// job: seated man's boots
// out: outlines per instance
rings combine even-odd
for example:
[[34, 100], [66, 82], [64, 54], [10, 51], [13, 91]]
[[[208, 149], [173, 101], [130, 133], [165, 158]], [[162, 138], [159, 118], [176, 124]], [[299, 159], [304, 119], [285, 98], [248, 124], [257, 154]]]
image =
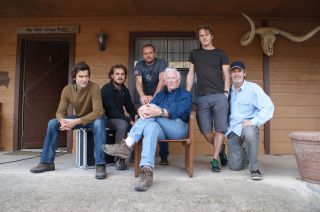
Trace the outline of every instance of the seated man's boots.
[[148, 187], [152, 185], [153, 179], [153, 171], [151, 167], [147, 166], [144, 166], [140, 168], [140, 178], [138, 182], [135, 187], [135, 190], [138, 191], [145, 191], [149, 188]]
[[31, 169], [30, 168], [30, 172], [35, 173], [42, 173], [47, 171], [51, 171], [55, 170], [55, 166], [54, 163], [44, 163], [40, 162], [38, 165]]
[[95, 178], [98, 179], [105, 179], [107, 176], [106, 169], [106, 165], [104, 164], [99, 164], [101, 165], [96, 165], [96, 171]]
[[121, 144], [106, 144], [101, 147], [104, 152], [109, 155], [116, 156], [122, 158], [128, 158], [130, 155], [131, 151], [130, 147], [126, 144], [124, 139], [119, 143]]

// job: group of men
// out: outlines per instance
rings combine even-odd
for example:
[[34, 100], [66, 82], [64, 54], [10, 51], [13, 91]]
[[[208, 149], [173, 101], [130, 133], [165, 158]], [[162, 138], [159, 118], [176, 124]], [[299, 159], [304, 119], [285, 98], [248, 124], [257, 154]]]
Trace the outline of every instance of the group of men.
[[[128, 70], [122, 65], [116, 65], [111, 68], [108, 75], [111, 80], [100, 91], [99, 86], [89, 80], [90, 74], [90, 67], [83, 62], [76, 64], [72, 71], [73, 83], [63, 89], [59, 106], [55, 118], [49, 121], [40, 163], [30, 171], [36, 173], [54, 170], [54, 162], [57, 139], [60, 131], [76, 129], [81, 127], [90, 128], [94, 135], [94, 153], [96, 165], [96, 179], [106, 179], [106, 171], [104, 153], [116, 156], [115, 166], [119, 170], [126, 169], [125, 159], [129, 157], [135, 143], [142, 139], [142, 149], [140, 165], [140, 178], [134, 190], [139, 191], [145, 191], [152, 185], [157, 139], [181, 139], [187, 136], [189, 118], [192, 108], [192, 96], [191, 91], [195, 76], [197, 76], [196, 111], [197, 123], [202, 134], [213, 147], [213, 152], [210, 167], [213, 172], [221, 172], [219, 161], [222, 166], [228, 164], [232, 170], [243, 170], [248, 164], [252, 180], [262, 180], [262, 175], [258, 166], [257, 160], [259, 148], [259, 127], [273, 117], [274, 106], [268, 95], [256, 84], [245, 80], [246, 72], [244, 62], [236, 61], [229, 66], [228, 56], [224, 51], [213, 46], [214, 35], [212, 29], [206, 24], [198, 26], [197, 34], [201, 47], [191, 52], [189, 59], [189, 70], [186, 81], [186, 89], [180, 87], [180, 74], [177, 69], [169, 68], [164, 60], [155, 57], [155, 47], [149, 43], [142, 48], [143, 59], [137, 63], [135, 67], [136, 89], [140, 98], [141, 106], [136, 110], [132, 102], [129, 91], [125, 85]], [[169, 148], [167, 143], [160, 143], [160, 164], [167, 165], [168, 161]], [[116, 131], [116, 144], [106, 144], [106, 126]], [[69, 103], [74, 107], [75, 116], [67, 116], [67, 110]], [[228, 141], [228, 158], [225, 152], [224, 140], [226, 136]], [[126, 111], [129, 116], [125, 115], [124, 107]]]

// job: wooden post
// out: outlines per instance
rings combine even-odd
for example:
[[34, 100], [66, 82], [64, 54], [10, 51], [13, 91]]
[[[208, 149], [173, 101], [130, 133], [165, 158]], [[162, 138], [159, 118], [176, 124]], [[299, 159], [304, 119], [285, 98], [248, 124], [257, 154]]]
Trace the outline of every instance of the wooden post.
[[[269, 56], [263, 53], [263, 82], [264, 90], [267, 95], [270, 95], [270, 88], [269, 69]], [[264, 128], [264, 144], [265, 154], [270, 154], [270, 123], [269, 121], [265, 123]], [[266, 20], [262, 20], [262, 25], [263, 27], [267, 27], [268, 25]]]
[[1, 135], [2, 137], [1, 133], [2, 135], [1, 130], [2, 132], [1, 128], [2, 126], [1, 125], [1, 121], [2, 107], [2, 103], [0, 103], [0, 151], [3, 151], [4, 149], [1, 145]]

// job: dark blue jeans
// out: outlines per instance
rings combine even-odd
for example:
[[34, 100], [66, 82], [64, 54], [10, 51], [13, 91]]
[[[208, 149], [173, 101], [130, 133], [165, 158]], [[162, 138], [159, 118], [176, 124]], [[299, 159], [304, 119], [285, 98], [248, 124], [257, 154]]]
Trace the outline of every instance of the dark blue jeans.
[[[79, 124], [81, 125], [76, 125], [74, 129], [84, 128], [91, 129], [93, 133], [95, 145], [94, 149], [94, 153], [95, 161], [96, 165], [102, 164], [106, 164], [105, 157], [105, 155], [101, 148], [102, 145], [106, 143], [106, 119], [107, 118], [104, 117], [97, 119], [85, 125]], [[59, 122], [54, 118], [49, 121], [46, 135], [45, 139], [42, 153], [41, 158], [41, 162], [46, 163], [52, 163], [54, 162], [56, 149], [58, 138], [60, 131], [59, 126]], [[70, 119], [77, 117], [71, 116], [73, 117], [66, 117]]]
[[169, 154], [169, 144], [166, 142], [159, 142], [159, 148], [160, 146], [159, 151], [160, 158], [161, 157], [167, 157]]

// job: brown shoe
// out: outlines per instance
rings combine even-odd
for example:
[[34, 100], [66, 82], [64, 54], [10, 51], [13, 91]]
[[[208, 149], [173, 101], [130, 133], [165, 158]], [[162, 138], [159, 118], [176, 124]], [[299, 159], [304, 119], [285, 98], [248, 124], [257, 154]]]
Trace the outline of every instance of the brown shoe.
[[42, 173], [47, 171], [51, 171], [55, 170], [55, 166], [54, 163], [44, 163], [40, 162], [37, 166], [31, 169], [30, 168], [30, 172], [35, 173]]
[[151, 167], [147, 166], [144, 166], [140, 168], [140, 178], [138, 182], [135, 187], [135, 190], [138, 191], [145, 191], [152, 185], [153, 181], [153, 172]]
[[103, 164], [99, 165], [96, 165], [96, 171], [95, 178], [98, 179], [105, 179], [107, 176], [106, 170], [106, 166]]
[[127, 146], [124, 139], [123, 139], [120, 144], [112, 144], [114, 145], [108, 144], [102, 145], [102, 149], [106, 154], [116, 156], [122, 158], [128, 158], [130, 155], [131, 150], [130, 147]]
[[117, 170], [126, 170], [127, 168], [127, 166], [125, 162], [125, 159], [117, 157], [119, 158], [116, 159], [115, 166]]

